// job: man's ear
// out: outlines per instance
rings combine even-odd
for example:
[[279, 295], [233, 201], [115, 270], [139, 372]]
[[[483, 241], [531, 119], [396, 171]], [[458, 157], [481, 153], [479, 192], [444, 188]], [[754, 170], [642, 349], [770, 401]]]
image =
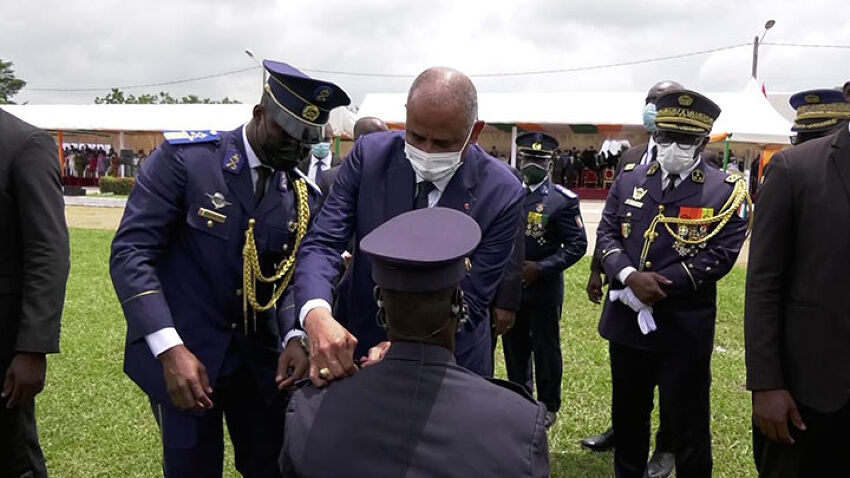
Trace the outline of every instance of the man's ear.
[[258, 104], [256, 105], [255, 105], [252, 111], [252, 117], [254, 121], [259, 122], [262, 120], [264, 112], [265, 112], [265, 107], [259, 104]]
[[473, 127], [468, 144], [476, 144], [481, 133], [485, 125], [485, 121], [477, 120]]

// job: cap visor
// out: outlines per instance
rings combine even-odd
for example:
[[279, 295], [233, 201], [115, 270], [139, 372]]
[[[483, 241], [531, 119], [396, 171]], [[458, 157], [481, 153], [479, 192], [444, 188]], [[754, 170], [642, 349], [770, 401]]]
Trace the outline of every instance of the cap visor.
[[294, 117], [288, 112], [284, 110], [272, 102], [266, 106], [270, 110], [277, 125], [283, 129], [289, 135], [302, 143], [311, 144], [315, 144], [320, 142], [324, 139], [323, 125], [310, 125]]

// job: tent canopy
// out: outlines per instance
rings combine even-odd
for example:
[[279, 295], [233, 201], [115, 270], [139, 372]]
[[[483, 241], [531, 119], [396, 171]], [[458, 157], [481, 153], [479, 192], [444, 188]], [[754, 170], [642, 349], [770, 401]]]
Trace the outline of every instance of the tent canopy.
[[[644, 108], [645, 92], [581, 92], [535, 93], [520, 92], [516, 93], [479, 93], [479, 118], [492, 125], [516, 125], [524, 130], [546, 129], [548, 125], [570, 125], [574, 131], [615, 134], [618, 126], [638, 127], [642, 125], [640, 112]], [[791, 124], [771, 106], [755, 80], [750, 80], [742, 92], [705, 94], [721, 107], [722, 112], [713, 129], [713, 134], [731, 134], [731, 141], [764, 144], [788, 144]], [[381, 94], [367, 94], [358, 112], [358, 117], [371, 116], [380, 118], [388, 123], [401, 124], [405, 122], [405, 113], [406, 94]]]
[[[20, 119], [45, 130], [62, 131], [157, 132], [187, 130], [216, 130], [225, 131], [234, 129], [245, 123], [251, 118], [254, 104], [218, 104], [110, 105], [97, 105], [4, 105], [0, 107]], [[354, 116], [347, 108], [337, 108], [331, 111], [329, 122], [334, 130], [334, 136], [353, 137]]]

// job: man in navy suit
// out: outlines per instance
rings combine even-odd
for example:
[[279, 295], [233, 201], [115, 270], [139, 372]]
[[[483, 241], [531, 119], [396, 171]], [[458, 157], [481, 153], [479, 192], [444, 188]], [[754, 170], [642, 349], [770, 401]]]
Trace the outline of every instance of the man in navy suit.
[[126, 206], [125, 214], [112, 246], [111, 275], [128, 324], [124, 370], [149, 397], [162, 434], [166, 477], [221, 477], [223, 459], [223, 415], [234, 445], [236, 468], [245, 477], [278, 477], [276, 462], [282, 442], [283, 417], [280, 390], [307, 373], [307, 358], [294, 327], [295, 315], [287, 285], [292, 277], [296, 251], [306, 231], [319, 190], [294, 168], [312, 143], [319, 142], [331, 108], [349, 103], [347, 95], [335, 85], [310, 78], [289, 65], [266, 60], [263, 64], [270, 74], [265, 93], [247, 125], [230, 132], [194, 132], [166, 133], [166, 140], [146, 162]]
[[[338, 177], [299, 253], [295, 281], [295, 300], [301, 323], [308, 333], [311, 345], [311, 378], [317, 386], [356, 372], [354, 358], [366, 355], [372, 347], [383, 343], [381, 351], [386, 349], [387, 332], [376, 323], [377, 306], [373, 297], [372, 262], [359, 251], [359, 240], [388, 219], [410, 210], [438, 206], [452, 208], [470, 215], [483, 231], [482, 241], [471, 256], [471, 274], [462, 283], [471, 320], [458, 334], [456, 353], [458, 363], [479, 374], [492, 374], [489, 308], [512, 249], [519, 221], [523, 192], [520, 183], [504, 165], [491, 158], [475, 143], [485, 123], [477, 120], [477, 93], [471, 81], [460, 72], [446, 68], [432, 68], [419, 75], [410, 88], [407, 103], [406, 131], [369, 134], [359, 139], [340, 170]], [[343, 252], [353, 236], [356, 245], [351, 263], [339, 284], [337, 305], [332, 314], [330, 306]]]
[[449, 477], [497, 476], [512, 477], [548, 477], [550, 472], [546, 431], [544, 425], [545, 407], [535, 401], [521, 386], [501, 380], [485, 379], [457, 365], [453, 354], [458, 326], [468, 319], [459, 284], [469, 275], [468, 260], [482, 236], [476, 220], [459, 211], [439, 207], [405, 212], [379, 226], [363, 239], [359, 249], [372, 260], [372, 275], [376, 283], [382, 322], [386, 325], [392, 344], [384, 360], [346, 380], [340, 380], [320, 389], [309, 385], [295, 393], [287, 408], [284, 446], [280, 460], [285, 477], [391, 477], [408, 476]]

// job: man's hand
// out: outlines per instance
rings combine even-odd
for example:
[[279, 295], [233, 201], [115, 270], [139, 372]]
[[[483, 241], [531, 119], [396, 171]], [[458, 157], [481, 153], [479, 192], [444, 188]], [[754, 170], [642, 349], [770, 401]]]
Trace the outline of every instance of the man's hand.
[[651, 306], [667, 297], [667, 294], [662, 290], [662, 286], [670, 285], [673, 282], [661, 275], [654, 272], [633, 272], [627, 277], [625, 285], [631, 289], [640, 301], [647, 305]]
[[[353, 360], [354, 351], [357, 344], [357, 339], [336, 321], [328, 310], [321, 308], [313, 308], [305, 318], [304, 324], [311, 342], [310, 365], [310, 378], [315, 386], [321, 387], [334, 379], [349, 376], [356, 372], [357, 368]], [[325, 378], [319, 377], [319, 371], [325, 368], [331, 373]]]
[[788, 425], [789, 420], [801, 431], [805, 432], [806, 428], [795, 402], [789, 392], [783, 388], [773, 390], [753, 391], [753, 418], [759, 429], [772, 440], [788, 444], [794, 444], [795, 440], [791, 436]]
[[295, 382], [307, 376], [309, 365], [309, 359], [307, 353], [301, 345], [300, 338], [292, 338], [287, 344], [285, 350], [281, 353], [279, 358], [277, 372], [275, 380], [279, 391], [292, 386]]
[[498, 336], [505, 334], [514, 326], [517, 312], [510, 310], [498, 308], [494, 308], [492, 327], [495, 335]]
[[2, 397], [7, 399], [6, 409], [10, 409], [33, 397], [43, 390], [45, 384], [46, 368], [46, 359], [44, 353], [17, 352], [14, 356], [6, 372], [2, 390]]
[[597, 271], [592, 270], [589, 277], [586, 290], [587, 290], [588, 299], [593, 303], [600, 304], [603, 296], [603, 289], [602, 291], [603, 283], [601, 273]]
[[537, 262], [531, 261], [525, 261], [523, 266], [522, 277], [523, 285], [527, 286], [531, 285], [538, 280], [541, 274], [542, 270], [541, 266]]
[[368, 367], [376, 364], [382, 361], [391, 347], [391, 342], [387, 341], [384, 341], [373, 347], [369, 351], [368, 357], [363, 357], [361, 360], [361, 367]]
[[181, 410], [200, 410], [213, 408], [213, 403], [209, 396], [213, 391], [204, 365], [182, 344], [169, 349], [157, 356], [162, 364], [167, 390], [174, 406]]

